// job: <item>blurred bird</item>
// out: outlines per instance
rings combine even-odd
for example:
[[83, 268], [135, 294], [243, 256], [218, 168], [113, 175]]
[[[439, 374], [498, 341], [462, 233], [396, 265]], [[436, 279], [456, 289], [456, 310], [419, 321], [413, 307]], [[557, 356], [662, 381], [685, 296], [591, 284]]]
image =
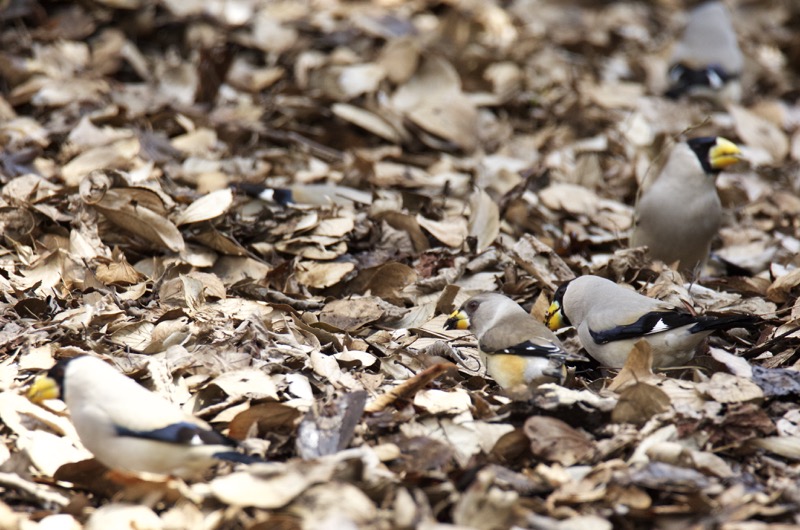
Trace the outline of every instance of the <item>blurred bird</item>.
[[291, 204], [316, 205], [323, 206], [334, 204], [340, 206], [351, 205], [355, 203], [372, 204], [372, 197], [371, 193], [346, 186], [322, 184], [295, 185], [283, 188], [273, 188], [247, 183], [238, 183], [235, 187], [254, 197], [267, 201], [275, 202], [284, 206]]
[[721, 137], [705, 137], [692, 139], [678, 144], [673, 148], [665, 165], [655, 182], [643, 192], [635, 208], [634, 228], [630, 240], [631, 247], [648, 246], [650, 258], [661, 260], [668, 264], [680, 262], [680, 271], [693, 273], [703, 267], [708, 257], [712, 240], [719, 230], [722, 218], [722, 208], [715, 184], [715, 175], [725, 168], [741, 160], [741, 151], [733, 142]]
[[739, 79], [743, 65], [743, 60], [729, 12], [721, 1], [711, 1], [700, 5], [691, 11], [684, 32], [673, 53], [669, 74], [671, 85], [665, 95], [674, 99], [686, 94], [695, 96], [707, 96], [720, 101], [738, 101], [741, 97], [741, 84]]
[[478, 340], [479, 349], [488, 373], [502, 388], [507, 389], [523, 384], [534, 386], [545, 382], [562, 381], [565, 374], [564, 361], [568, 355], [555, 335], [510, 298], [498, 293], [486, 292], [471, 297], [456, 311], [452, 313], [445, 323], [445, 329], [469, 329]]
[[757, 317], [743, 314], [732, 314], [724, 316], [693, 315], [687, 311], [637, 293], [602, 277], [586, 275], [562, 284], [555, 292], [554, 299], [548, 310], [545, 322], [552, 331], [570, 325], [576, 328], [578, 337], [589, 355], [605, 366], [613, 368], [623, 367], [631, 350], [639, 340], [644, 339], [651, 346], [654, 368], [660, 368], [681, 365], [692, 359], [699, 344], [715, 330], [750, 326], [758, 322]]
[[69, 408], [71, 419], [84, 446], [103, 464], [111, 469], [129, 472], [143, 472], [189, 478], [198, 476], [218, 460], [249, 463], [259, 459], [236, 452], [236, 442], [216, 432], [205, 422], [180, 410], [175, 404], [146, 389], [99, 358], [87, 356], [59, 360], [44, 376], [39, 377], [29, 389], [28, 398], [36, 403], [61, 397]]

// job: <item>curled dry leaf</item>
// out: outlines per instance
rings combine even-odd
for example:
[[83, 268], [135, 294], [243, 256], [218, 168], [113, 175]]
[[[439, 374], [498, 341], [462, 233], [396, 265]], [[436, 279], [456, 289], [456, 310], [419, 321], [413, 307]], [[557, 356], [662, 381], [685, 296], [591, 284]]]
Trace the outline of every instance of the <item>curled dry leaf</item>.
[[135, 506], [120, 504], [110, 504], [100, 508], [92, 514], [86, 524], [86, 530], [99, 530], [111, 528], [135, 528], [139, 530], [158, 530], [164, 527], [159, 516], [149, 508], [145, 506]]
[[182, 236], [174, 224], [161, 214], [142, 204], [142, 194], [130, 189], [120, 188], [107, 190], [102, 199], [91, 205], [118, 227], [140, 237], [149, 242], [176, 252], [184, 250], [185, 244]]
[[608, 387], [609, 391], [618, 392], [631, 385], [642, 382], [653, 382], [661, 379], [654, 374], [652, 366], [653, 362], [652, 350], [648, 342], [644, 339], [635, 343], [623, 367]]
[[759, 148], [770, 154], [772, 166], [781, 163], [786, 157], [789, 152], [789, 141], [786, 135], [776, 125], [745, 108], [737, 105], [731, 105], [728, 109], [735, 121], [737, 132], [747, 145]]
[[97, 279], [105, 284], [130, 285], [135, 284], [144, 280], [144, 276], [139, 273], [122, 256], [120, 261], [103, 260], [96, 266], [95, 273]]
[[449, 392], [433, 389], [419, 391], [415, 394], [413, 402], [415, 406], [423, 409], [432, 414], [439, 414], [446, 413], [455, 414], [467, 411], [471, 405], [471, 400], [468, 392], [463, 389], [458, 389]]
[[276, 402], [266, 402], [251, 406], [247, 409], [237, 414], [228, 424], [228, 435], [233, 439], [241, 441], [248, 437], [254, 431], [254, 435], [262, 437], [269, 433], [279, 433], [294, 432], [296, 424], [302, 414], [298, 409]]
[[549, 246], [530, 234], [525, 234], [513, 247], [511, 255], [517, 264], [552, 291], [555, 291], [560, 284], [573, 278], [574, 274], [566, 264]]
[[349, 104], [341, 103], [336, 103], [331, 108], [334, 114], [341, 118], [354, 124], [374, 134], [391, 142], [397, 143], [402, 140], [402, 136], [394, 127], [379, 116], [369, 111]]
[[175, 218], [175, 225], [180, 226], [186, 224], [195, 223], [216, 218], [227, 212], [233, 202], [233, 196], [230, 187], [212, 192], [195, 201]]
[[465, 240], [468, 234], [467, 220], [462, 217], [456, 217], [444, 219], [440, 221], [430, 220], [418, 214], [416, 219], [420, 227], [428, 231], [434, 237], [442, 243], [450, 247], [456, 248], [461, 246]]
[[585, 434], [571, 427], [564, 422], [555, 418], [540, 416], [534, 416], [527, 419], [524, 426], [525, 435], [530, 439], [531, 451], [537, 457], [552, 462], [557, 462], [565, 466], [589, 463], [594, 457], [596, 450], [594, 442]]
[[277, 389], [275, 383], [271, 377], [261, 371], [253, 369], [242, 369], [227, 372], [211, 380], [205, 388], [214, 387], [220, 390], [231, 399], [237, 400], [241, 398], [256, 399], [271, 398], [269, 399], [278, 400]]
[[750, 442], [753, 445], [774, 454], [793, 460], [800, 460], [800, 438], [793, 436], [773, 436], [770, 437], [755, 439]]
[[[264, 464], [251, 471], [234, 473], [214, 479], [210, 484], [210, 488], [213, 494], [221, 501], [234, 506], [268, 508], [281, 508], [289, 503], [314, 483], [328, 478], [327, 472], [324, 476], [317, 476], [313, 473], [308, 473], [299, 468], [289, 469], [283, 464]], [[317, 469], [310, 466], [311, 470]]]

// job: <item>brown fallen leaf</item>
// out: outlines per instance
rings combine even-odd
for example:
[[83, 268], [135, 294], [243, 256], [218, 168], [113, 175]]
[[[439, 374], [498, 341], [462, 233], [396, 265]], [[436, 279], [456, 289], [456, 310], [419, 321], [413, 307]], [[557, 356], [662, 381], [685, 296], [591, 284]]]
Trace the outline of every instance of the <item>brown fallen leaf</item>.
[[555, 418], [542, 416], [534, 416], [527, 419], [524, 426], [525, 435], [529, 438], [531, 451], [535, 457], [567, 466], [590, 463], [594, 457], [596, 452], [594, 441], [584, 433]]
[[251, 434], [251, 430], [255, 431], [255, 436], [263, 438], [266, 434], [275, 432], [284, 433], [294, 432], [297, 421], [302, 413], [296, 408], [278, 402], [267, 402], [253, 405], [238, 414], [228, 424], [228, 436], [235, 440], [244, 440]]
[[514, 246], [510, 254], [516, 263], [550, 290], [555, 291], [560, 283], [573, 278], [575, 275], [562, 259], [551, 248], [531, 234], [525, 234]]
[[614, 423], [631, 423], [639, 425], [646, 423], [653, 416], [668, 410], [671, 402], [669, 396], [662, 390], [655, 386], [645, 383], [634, 383], [621, 391], [618, 403], [612, 412], [611, 418]]
[[663, 378], [655, 375], [652, 369], [653, 361], [651, 346], [644, 340], [639, 340], [634, 346], [629, 354], [625, 364], [617, 375], [608, 386], [608, 390], [615, 392], [619, 392], [628, 386], [643, 382], [652, 382]]
[[383, 317], [384, 312], [379, 303], [381, 301], [376, 297], [363, 297], [359, 298], [354, 298], [338, 300], [334, 300], [325, 305], [319, 315], [320, 322], [331, 325], [343, 331], [350, 332], [354, 332], [368, 324], [377, 321]]
[[414, 394], [423, 388], [429, 383], [456, 366], [452, 363], [446, 362], [436, 364], [410, 378], [399, 385], [378, 396], [365, 406], [364, 411], [368, 413], [375, 413], [380, 412], [393, 404], [399, 400], [410, 400]]

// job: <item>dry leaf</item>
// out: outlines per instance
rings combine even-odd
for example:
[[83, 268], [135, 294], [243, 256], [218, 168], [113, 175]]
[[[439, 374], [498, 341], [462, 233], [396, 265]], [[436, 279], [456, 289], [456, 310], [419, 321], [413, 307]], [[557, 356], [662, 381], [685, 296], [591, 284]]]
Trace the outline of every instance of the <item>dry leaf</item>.
[[176, 217], [174, 221], [177, 226], [209, 220], [220, 216], [227, 212], [233, 201], [232, 191], [229, 187], [225, 189], [218, 190], [208, 194], [195, 201], [187, 208]]
[[636, 383], [625, 387], [620, 393], [619, 400], [612, 413], [612, 421], [616, 423], [631, 423], [639, 425], [646, 423], [653, 416], [669, 410], [670, 398], [664, 391], [652, 385], [644, 383]]
[[527, 419], [524, 426], [524, 430], [531, 443], [531, 450], [535, 457], [569, 466], [580, 463], [588, 463], [595, 457], [595, 443], [585, 434], [571, 427], [562, 421], [551, 417], [534, 416]]
[[619, 392], [628, 386], [639, 383], [656, 381], [660, 378], [654, 374], [652, 367], [653, 363], [652, 349], [646, 340], [642, 339], [635, 343], [623, 367], [608, 387], [609, 391]]

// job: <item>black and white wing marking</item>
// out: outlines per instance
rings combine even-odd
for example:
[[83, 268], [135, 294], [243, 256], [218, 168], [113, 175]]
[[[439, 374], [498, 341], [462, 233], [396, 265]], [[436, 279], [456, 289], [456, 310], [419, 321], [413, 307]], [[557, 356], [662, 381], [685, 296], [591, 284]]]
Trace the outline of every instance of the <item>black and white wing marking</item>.
[[179, 422], [159, 429], [144, 431], [133, 430], [120, 426], [116, 426], [116, 432], [118, 436], [139, 438], [168, 443], [193, 446], [208, 445], [217, 445], [236, 446], [234, 441], [214, 431], [189, 422]]
[[617, 326], [604, 330], [588, 330], [596, 344], [603, 344], [620, 340], [633, 339], [647, 335], [659, 333], [696, 323], [699, 318], [688, 313], [676, 311], [656, 311], [647, 313], [631, 324]]
[[527, 340], [523, 342], [510, 347], [504, 348], [491, 352], [494, 354], [505, 354], [522, 356], [527, 357], [549, 357], [555, 355], [566, 355], [563, 349], [557, 345], [552, 343], [542, 344]]

